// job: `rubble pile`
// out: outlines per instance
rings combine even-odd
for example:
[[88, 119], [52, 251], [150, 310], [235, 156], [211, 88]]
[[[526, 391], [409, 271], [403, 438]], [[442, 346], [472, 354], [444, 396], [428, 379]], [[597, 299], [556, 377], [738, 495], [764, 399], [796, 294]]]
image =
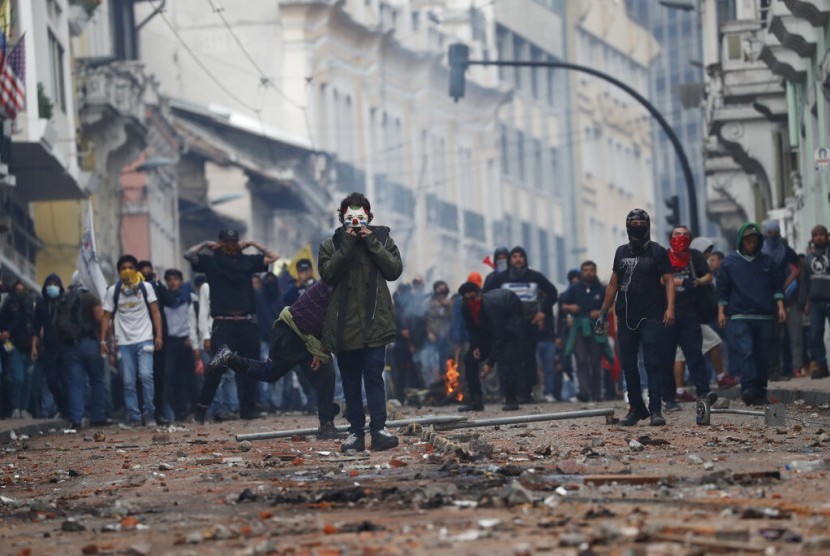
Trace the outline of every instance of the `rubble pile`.
[[[722, 415], [708, 428], [677, 422], [657, 431], [648, 427], [623, 428], [594, 419], [519, 424], [452, 430], [414, 424], [401, 428], [401, 446], [389, 452], [340, 453], [338, 441], [319, 441], [310, 436], [249, 442], [233, 441], [238, 433], [275, 428], [273, 422], [244, 422], [125, 431], [116, 428], [16, 439], [3, 447], [0, 489], [0, 531], [8, 554], [351, 554], [486, 553], [490, 554], [615, 553], [626, 550], [680, 553], [824, 553], [830, 549], [828, 461], [830, 411], [794, 406], [793, 418], [783, 427], [767, 427], [746, 417]], [[300, 425], [309, 426], [304, 417], [290, 417]]]

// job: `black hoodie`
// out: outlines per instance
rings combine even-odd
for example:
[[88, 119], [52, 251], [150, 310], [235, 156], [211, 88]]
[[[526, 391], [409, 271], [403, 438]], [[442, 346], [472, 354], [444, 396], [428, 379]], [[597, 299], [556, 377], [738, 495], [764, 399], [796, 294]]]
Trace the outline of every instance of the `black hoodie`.
[[527, 267], [527, 252], [521, 247], [514, 247], [509, 254], [521, 253], [525, 260], [525, 265], [519, 268], [509, 266], [507, 271], [496, 274], [489, 282], [484, 285], [483, 291], [487, 291], [502, 288], [514, 291], [522, 302], [525, 312], [525, 316], [529, 321], [538, 310], [545, 314], [545, 328], [543, 336], [553, 335], [552, 326], [554, 321], [552, 309], [558, 298], [557, 288], [541, 273]]
[[[55, 315], [60, 298], [64, 295], [65, 291], [64, 287], [60, 278], [57, 274], [51, 274], [46, 277], [41, 291], [42, 295], [37, 299], [33, 323], [33, 336], [39, 336], [42, 328], [43, 337], [43, 343], [41, 349], [48, 353], [55, 353], [59, 348], [60, 343], [58, 339], [55, 323]], [[56, 282], [60, 289], [60, 295], [55, 298], [49, 298], [46, 293], [46, 287], [49, 282]]]

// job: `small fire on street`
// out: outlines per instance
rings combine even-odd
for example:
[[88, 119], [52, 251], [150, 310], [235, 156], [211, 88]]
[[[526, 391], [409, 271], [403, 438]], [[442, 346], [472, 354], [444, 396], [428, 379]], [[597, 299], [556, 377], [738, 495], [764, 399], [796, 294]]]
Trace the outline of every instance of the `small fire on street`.
[[454, 398], [457, 402], [462, 402], [464, 398], [460, 382], [460, 373], [458, 369], [458, 363], [453, 359], [451, 358], [446, 360], [445, 376], [444, 381], [445, 385], [445, 389], [448, 399]]

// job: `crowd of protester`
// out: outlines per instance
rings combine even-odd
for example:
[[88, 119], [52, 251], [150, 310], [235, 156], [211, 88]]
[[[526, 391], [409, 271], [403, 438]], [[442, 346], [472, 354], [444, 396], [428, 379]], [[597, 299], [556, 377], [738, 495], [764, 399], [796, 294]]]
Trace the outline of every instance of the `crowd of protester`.
[[[321, 247], [320, 269], [309, 258], [294, 261], [296, 273], [269, 271], [277, 257], [261, 245], [240, 241], [234, 229], [221, 232], [218, 242], [205, 242], [188, 251], [189, 268], [169, 268], [157, 276], [151, 262], [124, 255], [118, 261], [119, 279], [101, 299], [83, 288], [75, 275], [67, 286], [57, 274], [48, 275], [38, 293], [19, 282], [0, 284], [1, 418], [62, 417], [73, 427], [119, 423], [127, 427], [191, 421], [246, 419], [287, 411], [318, 413], [322, 432], [333, 433], [334, 399], [345, 400], [351, 429], [348, 445], [360, 449], [364, 398], [369, 404], [373, 445], [389, 447], [398, 442], [385, 432], [385, 393], [406, 404], [411, 394], [444, 385], [448, 368], [460, 370], [464, 389], [463, 411], [477, 411], [498, 399], [506, 412], [525, 404], [547, 402], [597, 402], [628, 398], [632, 423], [651, 415], [653, 424], [663, 424], [662, 410], [675, 411], [713, 389], [740, 386], [746, 404], [766, 403], [766, 381], [828, 377], [824, 333], [830, 310], [830, 266], [827, 228], [815, 226], [806, 253], [798, 254], [782, 239], [778, 222], [743, 226], [735, 252], [726, 257], [707, 238], [695, 238], [682, 226], [673, 230], [664, 249], [648, 230], [639, 238], [637, 226], [648, 227], [648, 214], [631, 212], [628, 223], [631, 243], [621, 246], [614, 261], [586, 261], [562, 277], [562, 289], [530, 265], [533, 256], [521, 246], [495, 249], [487, 276], [473, 270], [461, 285], [437, 278], [428, 286], [420, 274], [397, 286], [379, 325], [366, 303], [386, 304], [382, 287], [353, 302], [325, 282], [353, 280], [355, 285], [395, 280], [403, 268], [387, 228], [372, 226], [368, 200], [357, 215], [345, 200], [340, 214], [345, 226]], [[301, 328], [308, 318], [318, 323], [314, 335]], [[221, 256], [231, 259], [236, 273], [223, 271]], [[300, 302], [310, 290], [319, 307]], [[322, 366], [332, 379], [323, 380], [313, 373]], [[367, 337], [354, 336], [362, 317]], [[344, 267], [341, 251], [357, 258]], [[338, 355], [329, 361], [322, 346]], [[756, 275], [770, 276], [768, 283], [757, 282]], [[609, 285], [598, 278], [612, 272]], [[249, 246], [260, 253], [241, 255]], [[361, 224], [350, 231], [349, 218]]]

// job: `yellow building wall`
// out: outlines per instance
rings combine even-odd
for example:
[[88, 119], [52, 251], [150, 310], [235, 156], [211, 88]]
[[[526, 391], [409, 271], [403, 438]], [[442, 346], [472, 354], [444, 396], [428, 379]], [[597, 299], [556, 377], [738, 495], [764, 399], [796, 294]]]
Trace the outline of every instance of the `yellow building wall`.
[[86, 200], [43, 202], [32, 204], [33, 216], [37, 235], [42, 244], [37, 256], [37, 279], [39, 284], [43, 284], [46, 277], [50, 274], [55, 273], [59, 275], [66, 288], [75, 269], [80, 248], [82, 233], [82, 209], [86, 204]]

